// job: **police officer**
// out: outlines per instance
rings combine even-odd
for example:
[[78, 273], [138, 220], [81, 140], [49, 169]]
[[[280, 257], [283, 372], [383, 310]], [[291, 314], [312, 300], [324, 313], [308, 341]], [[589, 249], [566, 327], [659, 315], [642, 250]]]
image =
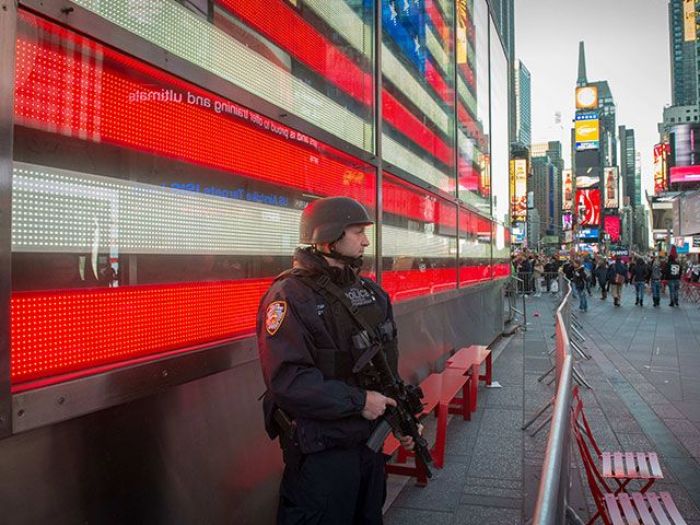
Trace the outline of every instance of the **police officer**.
[[[398, 358], [395, 326], [389, 296], [375, 283], [358, 275], [364, 251], [370, 244], [364, 229], [373, 223], [365, 208], [355, 200], [343, 196], [315, 200], [303, 211], [300, 227], [300, 243], [311, 246], [295, 250], [293, 268], [279, 275], [261, 301], [257, 321], [257, 331], [260, 359], [267, 391], [263, 400], [266, 428], [271, 438], [279, 437], [286, 466], [280, 488], [278, 523], [351, 524], [380, 524], [386, 492], [384, 456], [369, 449], [365, 443], [387, 406], [396, 406], [396, 402], [376, 391], [364, 389], [353, 367], [359, 356], [351, 340], [359, 329], [349, 311], [316, 284], [326, 278], [341, 290], [367, 323], [388, 335], [383, 350], [395, 374]], [[403, 446], [411, 450], [414, 441], [409, 437], [400, 437]]]

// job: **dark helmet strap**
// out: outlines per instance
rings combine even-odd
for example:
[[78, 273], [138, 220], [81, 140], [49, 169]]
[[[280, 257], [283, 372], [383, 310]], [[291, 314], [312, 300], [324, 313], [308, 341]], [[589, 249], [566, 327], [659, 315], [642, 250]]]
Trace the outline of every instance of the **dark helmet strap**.
[[341, 254], [335, 250], [333, 243], [329, 252], [324, 252], [320, 250], [314, 245], [313, 250], [317, 253], [323, 256], [338, 260], [353, 268], [359, 268], [362, 266], [363, 258], [361, 257], [352, 257]]

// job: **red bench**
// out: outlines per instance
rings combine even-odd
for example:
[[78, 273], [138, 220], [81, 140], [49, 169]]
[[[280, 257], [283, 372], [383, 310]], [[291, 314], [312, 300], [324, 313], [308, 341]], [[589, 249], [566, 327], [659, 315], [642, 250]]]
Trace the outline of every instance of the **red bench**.
[[[423, 401], [424, 407], [423, 411], [419, 417], [424, 417], [432, 412], [436, 414], [437, 424], [435, 442], [431, 450], [435, 466], [439, 468], [443, 468], [446, 442], [447, 418], [451, 404], [461, 391], [463, 399], [468, 400], [463, 405], [460, 412], [466, 421], [470, 416], [469, 406], [470, 392], [469, 386], [470, 378], [459, 371], [447, 370], [442, 373], [431, 374], [420, 383], [424, 396]], [[415, 466], [405, 465], [407, 458], [414, 455], [400, 447], [398, 440], [391, 434], [384, 443], [384, 453], [391, 456], [398, 450], [397, 464], [387, 464], [387, 472], [391, 473], [416, 477], [418, 486], [425, 486], [427, 482], [424, 467], [418, 460]]]
[[[480, 345], [473, 345], [460, 349], [447, 360], [447, 369], [457, 370], [464, 374], [470, 374], [471, 378], [470, 401], [470, 410], [475, 412], [477, 405], [478, 381], [485, 381], [486, 385], [490, 386], [492, 382], [492, 356], [491, 351], [486, 346]], [[480, 367], [485, 361], [485, 374], [480, 375]]]

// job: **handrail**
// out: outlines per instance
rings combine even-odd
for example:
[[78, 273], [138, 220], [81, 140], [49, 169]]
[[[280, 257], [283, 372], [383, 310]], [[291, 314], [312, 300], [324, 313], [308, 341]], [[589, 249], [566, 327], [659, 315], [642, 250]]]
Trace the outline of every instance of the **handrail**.
[[565, 523], [568, 505], [570, 434], [569, 416], [572, 394], [573, 361], [568, 334], [570, 312], [571, 286], [568, 279], [563, 279], [568, 289], [559, 306], [555, 315], [557, 387], [548, 441], [541, 473], [541, 478], [533, 521], [533, 525], [556, 525]]

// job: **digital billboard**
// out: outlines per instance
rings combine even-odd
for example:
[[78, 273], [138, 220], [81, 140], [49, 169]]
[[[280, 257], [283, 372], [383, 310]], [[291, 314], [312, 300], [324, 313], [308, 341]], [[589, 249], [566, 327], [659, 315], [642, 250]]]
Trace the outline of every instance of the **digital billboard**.
[[569, 212], [562, 214], [562, 230], [564, 231], [568, 231], [573, 229], [573, 214]]
[[406, 2], [404, 8], [398, 6], [396, 1], [382, 2], [382, 27], [384, 32], [401, 50], [406, 58], [414, 65], [421, 75], [425, 75], [426, 57], [426, 32], [425, 9], [424, 0], [419, 0], [415, 2]]
[[670, 183], [679, 183], [700, 182], [700, 165], [693, 165], [691, 166], [672, 167], [670, 170]]
[[667, 143], [662, 143], [654, 145], [654, 195], [662, 192], [668, 190], [667, 173], [667, 159], [670, 149], [670, 145]]
[[598, 225], [600, 222], [600, 189], [576, 189], [576, 211], [578, 215], [578, 224], [586, 226], [591, 225]]
[[576, 88], [575, 99], [576, 97], [576, 109], [593, 109], [598, 107], [598, 91], [597, 86], [583, 86]]
[[568, 169], [562, 170], [562, 209], [567, 210], [571, 210], [573, 206], [573, 185], [572, 170]]
[[584, 228], [580, 229], [578, 234], [579, 240], [584, 241], [593, 242], [598, 241], [599, 237], [599, 229], [596, 227], [592, 227], [590, 228]]
[[604, 227], [605, 231], [609, 236], [611, 242], [618, 242], [620, 238], [621, 230], [621, 221], [619, 216], [615, 215], [606, 215], [604, 219]]
[[683, 0], [684, 37], [684, 42], [696, 41], [696, 21], [695, 0]]
[[610, 209], [617, 209], [619, 206], [619, 182], [618, 167], [606, 167], [604, 170], [604, 188], [605, 192], [604, 199], [604, 207]]
[[576, 189], [593, 188], [598, 188], [599, 184], [599, 178], [596, 176], [582, 175], [584, 176], [576, 176]]
[[511, 213], [513, 222], [522, 222], [526, 221], [527, 213], [527, 159], [515, 159], [510, 161], [511, 191]]
[[595, 149], [599, 149], [599, 138], [600, 134], [599, 123], [597, 116], [589, 118], [588, 117], [579, 119], [578, 114], [575, 123], [575, 145], [576, 151], [582, 151]]

